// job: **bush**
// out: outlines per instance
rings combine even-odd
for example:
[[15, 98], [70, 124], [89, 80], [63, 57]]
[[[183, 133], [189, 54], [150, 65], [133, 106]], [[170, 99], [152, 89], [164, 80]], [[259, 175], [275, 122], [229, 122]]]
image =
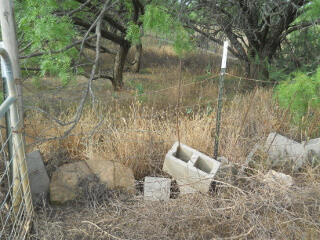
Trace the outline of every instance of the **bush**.
[[276, 89], [276, 96], [278, 100], [281, 107], [286, 109], [289, 108], [290, 113], [293, 114], [294, 121], [300, 123], [303, 117], [313, 113], [315, 109], [320, 107], [320, 66], [317, 70], [313, 75], [309, 75], [308, 73], [298, 72], [293, 73], [291, 76], [281, 83], [280, 83]]

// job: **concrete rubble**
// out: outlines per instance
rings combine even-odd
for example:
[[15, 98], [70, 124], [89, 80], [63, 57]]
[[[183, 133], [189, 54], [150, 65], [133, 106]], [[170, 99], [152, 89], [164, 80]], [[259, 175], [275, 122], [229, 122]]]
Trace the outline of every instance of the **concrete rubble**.
[[26, 160], [27, 164], [28, 174], [30, 185], [32, 200], [34, 206], [40, 206], [44, 203], [48, 201], [50, 180], [43, 162], [40, 152], [37, 150], [26, 155]]
[[200, 192], [205, 193], [209, 191], [211, 183], [218, 170], [220, 166], [220, 162], [205, 155], [181, 143], [179, 149], [179, 144], [180, 143], [176, 142], [166, 155], [165, 160], [163, 166], [163, 171], [167, 173], [173, 177], [177, 182], [181, 194]]
[[287, 188], [292, 186], [293, 185], [293, 181], [292, 177], [283, 173], [274, 171], [275, 170], [271, 170], [264, 176], [264, 180], [263, 181], [267, 183], [271, 188]]
[[167, 178], [151, 177], [145, 177], [144, 184], [144, 196], [146, 200], [152, 200], [150, 201], [159, 200], [167, 200], [170, 198], [170, 194], [171, 180]]

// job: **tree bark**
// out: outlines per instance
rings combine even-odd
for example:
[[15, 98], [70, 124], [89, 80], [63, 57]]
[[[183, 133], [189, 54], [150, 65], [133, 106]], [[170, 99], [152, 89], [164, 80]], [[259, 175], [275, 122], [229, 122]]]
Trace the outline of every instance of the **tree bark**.
[[247, 71], [247, 77], [253, 79], [263, 80], [267, 80], [269, 77], [269, 72], [267, 66], [267, 62], [265, 61], [259, 61], [257, 62], [254, 60], [250, 61], [249, 62], [249, 68]]
[[142, 44], [140, 43], [141, 44], [137, 44], [136, 47], [135, 55], [134, 59], [134, 63], [132, 67], [132, 72], [135, 73], [139, 73], [141, 64], [142, 52]]
[[122, 44], [124, 45], [119, 45], [119, 48], [115, 58], [113, 74], [113, 79], [112, 83], [115, 91], [121, 91], [123, 87], [123, 70], [125, 62], [128, 52], [130, 48], [130, 44]]

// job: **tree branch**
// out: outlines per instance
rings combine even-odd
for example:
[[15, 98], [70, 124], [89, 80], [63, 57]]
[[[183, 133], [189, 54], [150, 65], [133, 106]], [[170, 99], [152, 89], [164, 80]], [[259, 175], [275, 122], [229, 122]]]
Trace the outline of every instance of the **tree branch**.
[[[124, 45], [129, 44], [131, 43], [128, 41], [123, 37], [121, 37], [115, 34], [105, 30], [101, 30], [101, 35], [102, 37], [112, 41], [120, 45]], [[91, 32], [95, 33], [95, 30], [91, 28], [90, 30], [91, 25], [88, 23], [77, 17], [72, 17], [72, 19], [76, 25], [83, 27]]]
[[[26, 59], [34, 57], [42, 56], [42, 55], [50, 53], [51, 54], [57, 54], [65, 51], [72, 48], [73, 47], [82, 43], [83, 40], [79, 40], [75, 42], [57, 51], [43, 52], [35, 53], [25, 56], [20, 57], [20, 59]], [[95, 34], [91, 36], [86, 39], [87, 40], [88, 40], [92, 39], [96, 37], [96, 34]]]
[[[117, 52], [114, 50], [107, 48], [103, 46], [100, 46], [100, 49], [101, 53], [107, 53], [115, 55]], [[84, 43], [85, 47], [87, 48], [95, 51], [96, 50], [96, 46], [92, 45], [88, 43]]]
[[290, 28], [285, 32], [284, 33], [282, 37], [284, 37], [293, 32], [299, 30], [310, 27], [316, 25], [320, 24], [320, 17], [319, 19], [312, 21], [304, 22], [290, 26]]
[[[124, 33], [126, 33], [127, 29], [119, 23], [116, 21], [115, 21], [113, 17], [105, 13], [103, 17], [103, 19], [109, 23], [111, 25], [120, 31]], [[97, 7], [90, 3], [89, 4], [88, 2], [87, 7], [96, 13], [100, 11], [99, 10]], [[87, 1], [83, 0], [75, 0], [78, 2], [83, 4]]]

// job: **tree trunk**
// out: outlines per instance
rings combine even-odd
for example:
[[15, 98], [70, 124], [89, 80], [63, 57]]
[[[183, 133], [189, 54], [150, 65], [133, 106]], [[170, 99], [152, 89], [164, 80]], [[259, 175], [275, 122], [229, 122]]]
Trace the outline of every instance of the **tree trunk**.
[[267, 81], [269, 77], [269, 72], [267, 66], [267, 62], [265, 61], [257, 62], [253, 60], [249, 62], [249, 68], [247, 71], [247, 77], [252, 79], [261, 80]]
[[113, 74], [113, 79], [112, 83], [115, 91], [121, 91], [123, 86], [123, 70], [125, 62], [130, 46], [129, 44], [125, 44], [123, 45], [119, 45], [119, 48], [115, 58]]
[[142, 44], [140, 43], [141, 44], [137, 44], [136, 47], [134, 62], [134, 63], [132, 67], [132, 72], [135, 73], [139, 73], [141, 64], [142, 50]]
[[276, 51], [276, 46], [269, 46], [265, 45], [263, 46], [259, 46], [260, 50], [256, 51], [257, 50], [249, 50], [248, 55], [248, 61], [246, 65], [246, 69], [247, 75], [248, 78], [261, 80], [268, 81], [269, 79], [269, 71], [268, 66], [269, 66], [274, 55]]

